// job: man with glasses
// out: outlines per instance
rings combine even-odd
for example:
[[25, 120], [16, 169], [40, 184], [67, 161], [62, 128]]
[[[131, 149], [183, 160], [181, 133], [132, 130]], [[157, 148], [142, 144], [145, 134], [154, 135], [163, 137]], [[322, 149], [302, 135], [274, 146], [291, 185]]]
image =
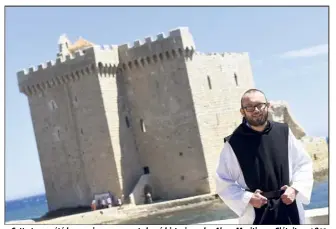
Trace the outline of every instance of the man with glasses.
[[257, 89], [250, 89], [244, 93], [241, 99], [241, 107], [240, 111], [243, 117], [243, 121], [232, 134], [224, 139], [224, 146], [222, 150], [216, 172], [217, 189], [217, 193], [226, 204], [230, 208], [238, 215], [240, 224], [269, 225], [295, 225], [304, 224], [304, 213], [303, 204], [309, 204], [312, 190], [313, 182], [312, 160], [299, 142], [292, 133], [287, 124], [268, 121], [268, 114], [269, 104], [263, 92]]

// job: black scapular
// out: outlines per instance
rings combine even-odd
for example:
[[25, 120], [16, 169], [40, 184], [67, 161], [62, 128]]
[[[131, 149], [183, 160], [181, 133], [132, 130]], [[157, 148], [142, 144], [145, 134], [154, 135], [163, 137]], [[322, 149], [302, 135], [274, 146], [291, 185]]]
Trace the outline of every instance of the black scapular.
[[232, 134], [223, 140], [229, 142], [238, 160], [247, 186], [250, 192], [254, 192], [258, 189], [262, 191], [262, 194], [268, 199], [268, 203], [260, 208], [254, 208], [256, 216], [253, 225], [300, 225], [300, 219], [296, 201], [288, 205], [284, 204], [280, 198], [284, 191], [280, 190], [283, 185], [289, 185], [288, 143], [288, 138], [289, 128], [287, 124], [280, 123], [269, 121], [267, 126], [264, 131], [260, 132], [254, 130], [247, 126], [243, 119], [243, 121]]

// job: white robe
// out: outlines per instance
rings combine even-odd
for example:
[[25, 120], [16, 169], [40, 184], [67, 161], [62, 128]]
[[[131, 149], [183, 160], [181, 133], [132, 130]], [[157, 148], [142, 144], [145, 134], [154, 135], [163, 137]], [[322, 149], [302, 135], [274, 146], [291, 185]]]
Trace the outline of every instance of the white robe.
[[[253, 206], [249, 202], [253, 193], [244, 190], [248, 188], [246, 184], [239, 164], [235, 154], [229, 143], [226, 142], [220, 155], [220, 157], [216, 172], [216, 183], [217, 193], [227, 206], [237, 214], [239, 218], [239, 224], [253, 224], [255, 218], [255, 214]], [[298, 209], [300, 218], [300, 224], [305, 224], [305, 218], [303, 204], [308, 205], [310, 201], [313, 184], [313, 171], [311, 158], [303, 147], [301, 142], [295, 138], [295, 137], [289, 128], [288, 150], [289, 164], [289, 174], [290, 186], [297, 190], [298, 192], [296, 199]]]

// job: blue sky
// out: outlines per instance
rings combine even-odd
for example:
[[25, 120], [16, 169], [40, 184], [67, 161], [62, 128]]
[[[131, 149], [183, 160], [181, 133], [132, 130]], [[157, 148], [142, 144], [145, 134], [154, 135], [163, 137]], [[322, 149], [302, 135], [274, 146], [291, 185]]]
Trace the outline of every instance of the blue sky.
[[27, 99], [18, 89], [16, 72], [22, 69], [55, 59], [58, 48], [57, 42], [60, 35], [66, 33], [70, 39], [74, 40], [81, 36], [97, 44], [121, 44], [144, 38], [150, 35], [155, 37], [157, 33], [166, 32], [180, 26], [187, 26], [193, 34], [197, 50], [203, 52], [249, 52], [251, 60], [256, 86], [264, 91], [270, 100], [284, 100], [288, 102], [295, 117], [310, 136], [327, 136], [328, 132], [328, 8], [280, 7], [282, 8], [258, 7], [249, 8], [237, 7], [178, 8], [174, 7], [164, 8], [74, 8], [6, 8], [6, 47], [5, 118], [5, 180], [6, 200], [45, 192]]

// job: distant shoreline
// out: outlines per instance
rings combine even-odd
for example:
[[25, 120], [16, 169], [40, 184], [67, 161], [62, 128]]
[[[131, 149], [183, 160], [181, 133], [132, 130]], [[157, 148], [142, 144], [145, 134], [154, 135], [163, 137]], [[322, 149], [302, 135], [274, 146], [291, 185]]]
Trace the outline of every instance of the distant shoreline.
[[42, 197], [46, 195], [46, 193], [39, 193], [41, 194], [36, 194], [23, 197], [18, 197], [14, 199], [5, 199], [5, 203], [11, 203], [9, 202], [19, 201], [31, 198], [40, 197], [40, 196]]

